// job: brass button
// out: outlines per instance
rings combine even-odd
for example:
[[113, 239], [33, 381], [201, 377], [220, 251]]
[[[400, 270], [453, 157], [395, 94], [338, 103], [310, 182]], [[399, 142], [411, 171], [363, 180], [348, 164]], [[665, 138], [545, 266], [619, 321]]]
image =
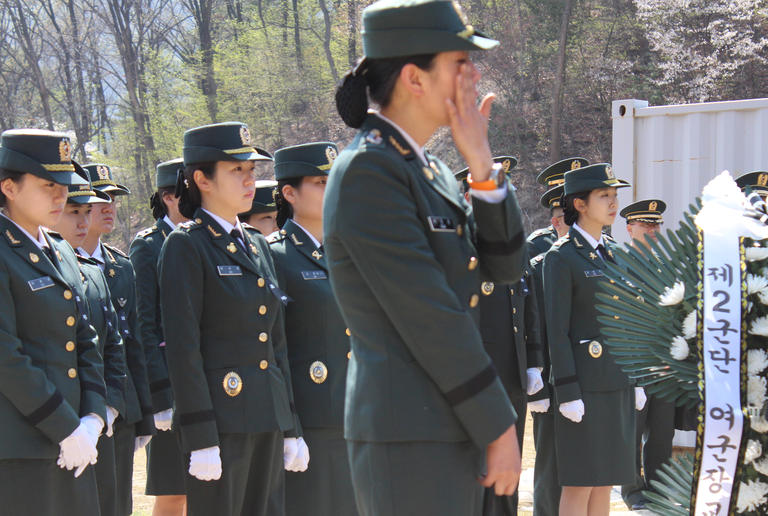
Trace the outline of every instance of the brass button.
[[471, 271], [475, 270], [477, 268], [478, 262], [477, 258], [473, 256], [474, 257], [471, 257], [469, 262], [468, 265], [468, 270]]
[[516, 311], [516, 307], [513, 307], [512, 313], [514, 314], [518, 313]]
[[72, 368], [70, 368], [67, 373], [69, 377], [70, 378], [74, 379], [77, 375], [77, 373], [76, 369]]
[[76, 320], [74, 316], [68, 316], [66, 320], [66, 325], [70, 327], [74, 326], [76, 322]]
[[262, 277], [258, 278], [257, 285], [260, 287], [264, 287], [265, 285], [265, 281]]
[[67, 300], [68, 300], [72, 299], [73, 295], [71, 291], [69, 290], [64, 290], [63, 293], [63, 297]]
[[347, 356], [348, 361], [350, 358], [351, 360], [351, 355], [352, 355], [351, 351], [349, 351], [346, 356]]
[[351, 336], [351, 332], [349, 328], [347, 328], [346, 327], [345, 332], [347, 336]]
[[461, 237], [463, 234], [463, 227], [460, 223], [459, 225], [458, 223], [456, 231], [457, 235]]
[[510, 295], [514, 295], [514, 290], [512, 287], [510, 290]]
[[202, 224], [202, 219], [200, 218], [196, 218], [195, 221], [198, 224]]
[[268, 340], [268, 334], [265, 332], [261, 332], [258, 337], [260, 342], [267, 342]]
[[518, 333], [518, 327], [516, 326], [513, 327], [514, 333]]
[[470, 296], [469, 305], [472, 309], [473, 308], [477, 306], [479, 302], [479, 296], [476, 294], [472, 294], [471, 298]]
[[259, 365], [260, 369], [265, 370], [267, 369], [268, 365], [268, 361], [266, 360], [262, 360]]
[[615, 284], [615, 280], [611, 279], [609, 280], [610, 284]]
[[260, 305], [258, 311], [260, 315], [265, 315], [267, 312], [267, 307], [264, 305]]
[[72, 341], [68, 341], [65, 346], [66, 351], [71, 352], [75, 350], [75, 343]]

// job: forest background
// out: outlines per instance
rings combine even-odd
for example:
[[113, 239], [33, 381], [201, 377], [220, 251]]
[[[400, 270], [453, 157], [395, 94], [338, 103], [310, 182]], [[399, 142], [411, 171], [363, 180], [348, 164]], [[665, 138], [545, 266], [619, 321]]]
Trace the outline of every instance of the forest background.
[[[155, 164], [180, 156], [184, 129], [229, 119], [248, 123], [256, 144], [272, 151], [287, 145], [326, 140], [347, 144], [355, 134], [337, 116], [333, 99], [335, 85], [361, 55], [360, 15], [369, 0], [0, 0], [0, 129], [36, 127], [69, 132], [74, 142], [75, 158], [82, 163], [96, 161], [111, 165], [118, 181], [130, 187], [132, 195], [120, 199], [117, 228], [108, 240], [126, 250], [136, 232], [152, 224], [148, 201], [153, 190]], [[490, 125], [491, 151], [520, 158], [513, 175], [528, 231], [547, 224], [548, 214], [537, 202], [544, 189], [535, 182], [537, 172], [558, 159], [580, 155], [594, 162], [611, 161], [611, 100], [633, 98], [648, 100], [651, 105], [768, 97], [768, 0], [467, 0], [462, 5], [472, 25], [502, 42], [497, 50], [473, 55], [483, 76], [479, 89], [497, 93]], [[427, 147], [456, 170], [464, 167], [447, 130], [440, 130]]]

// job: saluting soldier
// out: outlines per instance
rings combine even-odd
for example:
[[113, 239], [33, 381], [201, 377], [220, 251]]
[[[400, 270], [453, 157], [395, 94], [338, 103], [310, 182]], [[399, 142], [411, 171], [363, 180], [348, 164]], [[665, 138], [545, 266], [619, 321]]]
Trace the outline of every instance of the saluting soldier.
[[[95, 466], [101, 516], [114, 516], [118, 515], [116, 495], [118, 491], [116, 476], [115, 451], [113, 436], [113, 424], [117, 414], [126, 415], [125, 397], [126, 363], [123, 342], [118, 329], [118, 317], [113, 307], [105, 277], [94, 261], [78, 255], [79, 265], [85, 287], [85, 305], [87, 309], [83, 316], [96, 330], [98, 338], [98, 348], [104, 362], [104, 375], [107, 395], [106, 400], [109, 417], [103, 436], [98, 440], [97, 447], [99, 460]], [[86, 171], [77, 163], [73, 161], [76, 172], [89, 182], [84, 185], [69, 185], [68, 190], [68, 198], [62, 218], [53, 228], [57, 233], [58, 238], [62, 238], [74, 248], [78, 248], [86, 237], [90, 223], [92, 205], [112, 202], [110, 197], [104, 193], [93, 190]]]
[[[674, 404], [651, 395], [648, 399], [645, 407], [637, 414], [636, 437], [635, 475], [632, 483], [622, 485], [622, 497], [630, 510], [641, 510], [645, 508], [646, 501], [643, 495], [643, 490], [650, 489], [650, 481], [658, 478], [659, 467], [672, 456], [672, 445], [675, 429], [675, 416], [676, 410]], [[648, 239], [655, 240], [663, 222], [663, 213], [667, 207], [663, 200], [656, 199], [648, 199], [635, 202], [621, 210], [620, 215], [626, 219], [627, 231], [632, 239], [632, 246], [644, 253], [652, 252]]]
[[[511, 495], [516, 489], [521, 465], [515, 425], [517, 415], [482, 343], [478, 325], [481, 280], [513, 284], [522, 274], [525, 249], [520, 212], [512, 186], [492, 159], [486, 134], [492, 94], [476, 105], [479, 73], [470, 60], [470, 50], [490, 49], [498, 44], [470, 27], [456, 2], [384, 0], [365, 8], [363, 15], [363, 60], [346, 75], [336, 94], [337, 108], [344, 122], [360, 132], [334, 163], [324, 201], [324, 242], [332, 287], [351, 332], [352, 355], [347, 379], [345, 429], [358, 511], [364, 515], [427, 514], [464, 515], [481, 511], [483, 486], [494, 487], [497, 495]], [[472, 207], [465, 201], [449, 168], [422, 148], [440, 126], [451, 126], [453, 139], [469, 167]], [[368, 94], [381, 111], [368, 112]]]
[[251, 209], [238, 215], [239, 220], [253, 227], [266, 237], [277, 231], [278, 231], [276, 202], [274, 197], [277, 185], [277, 182], [273, 180], [258, 180], [254, 183], [256, 189]]
[[[536, 453], [534, 471], [534, 516], [552, 516], [558, 514], [561, 488], [558, 480], [554, 433], [554, 414], [551, 401], [552, 395], [552, 387], [550, 383], [551, 362], [547, 342], [547, 330], [545, 322], [545, 313], [543, 279], [543, 261], [546, 251], [530, 259], [530, 267], [533, 286], [536, 296], [543, 355], [543, 367], [542, 372], [543, 388], [528, 397], [528, 407], [532, 414], [534, 443]], [[540, 200], [541, 205], [549, 211], [553, 226], [559, 238], [568, 234], [569, 226], [565, 224], [562, 206], [563, 185], [559, 184], [543, 194]], [[540, 237], [537, 242], [543, 242]]]
[[753, 171], [741, 175], [735, 179], [736, 182], [740, 189], [747, 194], [754, 192], [758, 193], [765, 201], [768, 196], [768, 171]]
[[115, 182], [111, 169], [105, 164], [93, 163], [82, 166], [88, 172], [93, 188], [109, 196], [112, 202], [97, 205], [91, 215], [91, 222], [86, 238], [78, 250], [84, 257], [94, 259], [105, 276], [113, 305], [118, 317], [119, 331], [123, 341], [127, 367], [127, 374], [125, 398], [126, 404], [125, 414], [116, 420], [114, 412], [108, 412], [108, 428], [114, 426], [114, 440], [117, 492], [117, 514], [126, 515], [132, 513], [132, 480], [134, 453], [137, 448], [145, 445], [154, 433], [153, 412], [147, 374], [145, 352], [137, 330], [135, 273], [129, 258], [122, 251], [101, 241], [101, 237], [112, 232], [115, 223], [117, 197], [131, 193], [128, 188]]
[[[480, 311], [480, 328], [484, 346], [494, 365], [516, 412], [520, 417], [516, 425], [519, 446], [522, 451], [525, 426], [525, 418], [528, 395], [538, 392], [543, 386], [541, 372], [543, 364], [538, 315], [538, 305], [533, 288], [530, 267], [526, 264], [523, 276], [516, 284], [508, 285], [485, 281], [481, 284]], [[487, 516], [496, 515], [512, 516], [517, 514], [518, 498], [517, 490], [512, 496], [497, 496], [491, 488], [485, 488], [482, 514]], [[505, 174], [509, 175], [517, 163], [517, 158], [510, 156], [493, 157], [494, 163], [500, 164]], [[466, 181], [468, 168], [456, 173], [457, 180]], [[471, 202], [468, 183], [465, 189], [465, 198]]]
[[618, 210], [617, 189], [629, 186], [628, 182], [614, 178], [610, 164], [602, 163], [579, 168], [565, 174], [563, 206], [565, 221], [571, 228], [568, 235], [559, 239], [545, 255], [543, 270], [548, 343], [550, 350], [552, 383], [554, 387], [555, 419], [555, 439], [559, 480], [562, 487], [559, 515], [608, 514], [611, 486], [631, 482], [634, 477], [635, 410], [640, 410], [645, 402], [642, 388], [633, 389], [626, 375], [605, 350], [595, 307], [595, 294], [603, 277], [607, 261], [612, 261], [615, 244], [609, 236], [602, 233], [602, 227], [612, 225]]
[[286, 308], [285, 320], [288, 352], [296, 406], [306, 441], [312, 452], [312, 459], [306, 472], [286, 474], [286, 512], [287, 516], [313, 514], [320, 516], [353, 516], [357, 514], [343, 429], [344, 400], [347, 366], [350, 355], [349, 331], [342, 318], [328, 279], [328, 272], [322, 245], [323, 196], [329, 170], [337, 155], [337, 146], [329, 142], [316, 142], [284, 148], [275, 152], [275, 176], [278, 182], [278, 218], [285, 223], [270, 245], [276, 266], [278, 283], [291, 299]]
[[[556, 217], [551, 206], [544, 206], [550, 209], [551, 218], [551, 222], [550, 226], [533, 231], [527, 238], [529, 250], [529, 256], [533, 258], [549, 250], [552, 244], [569, 231], [568, 225], [564, 225], [561, 210], [559, 211], [560, 215]], [[544, 169], [537, 177], [537, 182], [548, 189], [545, 195], [553, 191], [554, 187], [561, 186], [564, 182], [564, 175], [567, 171], [574, 170], [590, 164], [586, 159], [578, 157], [572, 157], [557, 162]]]
[[3, 438], [0, 444], [0, 498], [4, 514], [60, 515], [63, 510], [71, 514], [99, 516], [99, 508], [94, 469], [87, 467], [97, 461], [96, 443], [106, 420], [106, 391], [103, 374], [103, 362], [98, 352], [96, 332], [86, 320], [85, 295], [75, 254], [67, 243], [50, 237], [44, 227], [57, 225], [67, 201], [68, 184], [88, 184], [75, 173], [70, 154], [71, 143], [65, 134], [31, 129], [7, 130], [0, 137], [0, 315], [0, 417], [3, 423]]
[[147, 446], [146, 470], [147, 474], [145, 494], [155, 496], [153, 516], [182, 516], [185, 507], [184, 462], [177, 430], [171, 427], [173, 397], [165, 358], [165, 341], [161, 318], [159, 283], [157, 269], [160, 252], [165, 239], [179, 224], [187, 220], [180, 212], [178, 206], [178, 197], [175, 193], [177, 178], [183, 168], [182, 157], [157, 164], [155, 177], [157, 188], [150, 201], [155, 224], [137, 234], [130, 247], [130, 259], [135, 271], [137, 287], [137, 306], [138, 329], [145, 350], [154, 424], [158, 432]]
[[284, 513], [284, 469], [305, 470], [310, 457], [295, 413], [286, 346], [283, 303], [289, 299], [277, 286], [275, 269], [266, 240], [258, 231], [239, 222], [236, 215], [251, 208], [255, 187], [254, 161], [271, 161], [270, 154], [254, 146], [246, 124], [229, 122], [188, 129], [184, 135], [184, 171], [177, 184], [181, 214], [193, 220], [179, 226], [164, 242], [160, 257], [159, 270], [162, 320], [167, 344], [166, 354], [174, 397], [174, 426], [178, 426], [189, 473], [185, 478], [189, 516], [218, 514], [279, 515]]

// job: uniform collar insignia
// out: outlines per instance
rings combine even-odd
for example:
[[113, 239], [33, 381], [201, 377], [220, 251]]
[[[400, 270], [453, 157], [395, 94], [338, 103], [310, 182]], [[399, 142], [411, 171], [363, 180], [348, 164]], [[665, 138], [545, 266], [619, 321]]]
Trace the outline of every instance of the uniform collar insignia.
[[290, 236], [293, 242], [296, 246], [300, 246], [303, 245], [303, 242], [299, 240], [295, 233], [291, 233]]
[[311, 254], [315, 259], [319, 260], [322, 258], [322, 254], [316, 249], [317, 250], [313, 250]]
[[396, 139], [394, 135], [390, 135], [388, 140], [393, 147], [403, 156], [407, 156], [413, 153], [411, 150], [407, 148], [407, 143], [404, 145]]
[[577, 236], [574, 236], [573, 239], [574, 245], [578, 248], [582, 248], [583, 246], [583, 245], [580, 240]]
[[214, 238], [219, 238], [223, 235], [222, 234], [216, 231], [212, 226], [213, 225], [208, 224], [207, 227], [207, 228]]
[[10, 229], [6, 229], [5, 234], [6, 237], [10, 244], [14, 246], [18, 246], [22, 244], [22, 242], [16, 238], [13, 234]]
[[593, 252], [590, 252], [589, 255], [590, 259], [594, 260], [597, 259], [597, 255]]
[[111, 263], [117, 263], [117, 261], [114, 257], [112, 253], [104, 246], [102, 246], [103, 248], [103, 252], [109, 259]]

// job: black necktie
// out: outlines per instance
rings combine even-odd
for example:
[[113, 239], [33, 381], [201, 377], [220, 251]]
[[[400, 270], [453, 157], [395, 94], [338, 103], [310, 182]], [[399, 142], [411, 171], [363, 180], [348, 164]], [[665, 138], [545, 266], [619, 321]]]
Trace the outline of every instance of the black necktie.
[[597, 250], [601, 257], [604, 261], [608, 261], [612, 263], [616, 263], [612, 257], [608, 252], [604, 245], [602, 244], [598, 244], [597, 249]]
[[247, 249], [245, 246], [244, 242], [243, 242], [241, 233], [235, 228], [234, 228], [230, 231], [230, 235], [246, 254], [247, 255], [248, 254]]
[[58, 270], [58, 267], [56, 259], [55, 261], [53, 250], [48, 246], [43, 246], [42, 250], [48, 258], [54, 267]]

